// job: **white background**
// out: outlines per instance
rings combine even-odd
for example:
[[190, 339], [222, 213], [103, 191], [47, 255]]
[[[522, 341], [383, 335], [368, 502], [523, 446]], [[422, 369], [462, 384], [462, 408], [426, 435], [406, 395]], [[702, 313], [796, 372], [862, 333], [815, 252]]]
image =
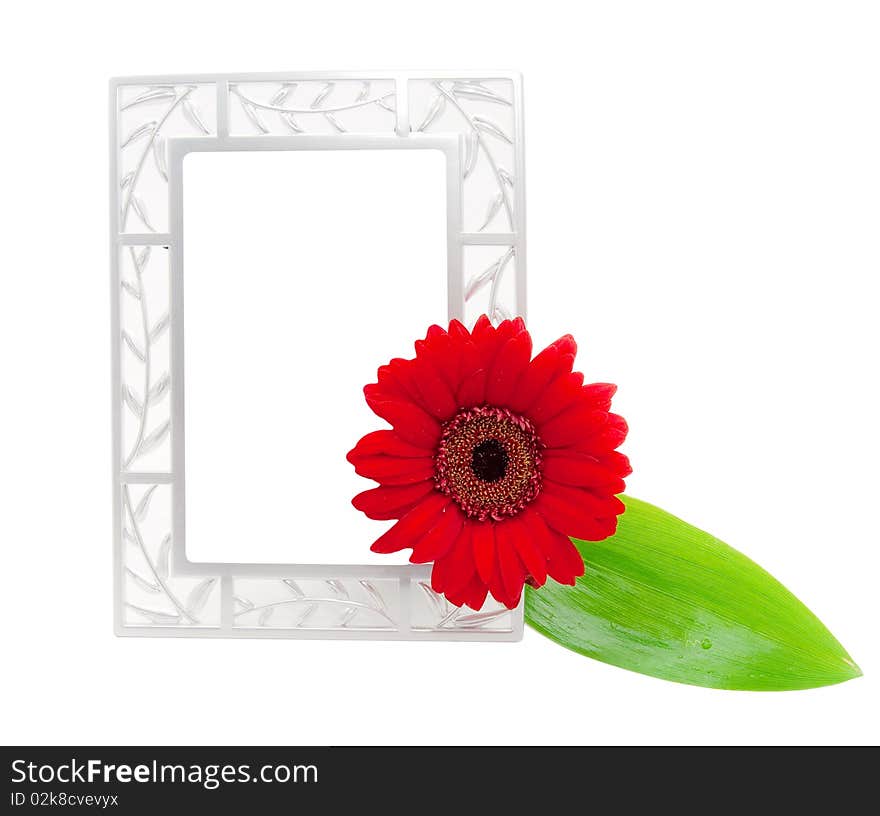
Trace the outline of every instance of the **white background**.
[[[219, 4], [154, 1], [148, 5], [112, 3], [19, 5], [6, 12], [3, 29], [3, 268], [0, 329], [3, 381], [0, 489], [4, 628], [0, 739], [26, 743], [579, 743], [861, 743], [878, 741], [878, 610], [876, 284], [880, 260], [880, 28], [873, 4], [842, 2], [637, 3], [376, 2]], [[110, 75], [211, 71], [385, 67], [515, 68], [525, 73], [531, 326], [538, 342], [570, 330], [581, 342], [580, 366], [591, 379], [620, 382], [619, 407], [633, 427], [626, 448], [636, 468], [628, 489], [708, 529], [751, 555], [800, 596], [844, 643], [867, 675], [842, 686], [791, 694], [726, 693], [675, 685], [614, 669], [565, 651], [531, 632], [517, 645], [115, 639], [111, 633], [110, 393], [107, 234], [106, 82]], [[303, 533], [332, 529], [333, 520], [298, 514]]]

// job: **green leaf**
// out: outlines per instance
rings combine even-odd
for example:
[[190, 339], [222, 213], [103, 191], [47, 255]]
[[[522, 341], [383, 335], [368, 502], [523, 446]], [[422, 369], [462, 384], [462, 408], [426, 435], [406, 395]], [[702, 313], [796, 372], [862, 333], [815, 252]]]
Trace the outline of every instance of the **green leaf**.
[[573, 588], [550, 581], [538, 591], [526, 587], [525, 621], [539, 632], [566, 647], [603, 662], [659, 678], [713, 688], [748, 690], [795, 690], [835, 684], [860, 676], [862, 672], [823, 624], [781, 584], [752, 561], [719, 540], [652, 505], [630, 497], [623, 497], [626, 507], [615, 535], [601, 542], [574, 541], [584, 558], [586, 571]]

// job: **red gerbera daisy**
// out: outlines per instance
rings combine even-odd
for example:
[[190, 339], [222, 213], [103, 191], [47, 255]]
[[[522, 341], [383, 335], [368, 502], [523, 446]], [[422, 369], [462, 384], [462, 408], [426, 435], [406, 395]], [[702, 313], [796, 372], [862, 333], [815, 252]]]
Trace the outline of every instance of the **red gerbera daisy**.
[[393, 427], [365, 435], [347, 457], [358, 473], [381, 484], [354, 497], [353, 505], [372, 519], [399, 521], [371, 545], [374, 552], [389, 553], [412, 547], [412, 563], [434, 562], [431, 584], [455, 605], [480, 609], [488, 593], [510, 609], [518, 604], [525, 581], [539, 588], [549, 577], [569, 585], [584, 572], [583, 560], [570, 539], [601, 540], [613, 534], [624, 505], [615, 495], [624, 490], [623, 478], [631, 472], [627, 457], [616, 451], [628, 432], [623, 418], [610, 412], [613, 384], [583, 384], [583, 375], [571, 372], [577, 344], [566, 334], [531, 360], [532, 342], [521, 318], [503, 321], [497, 328], [483, 315], [470, 332], [455, 319], [447, 331], [432, 325], [423, 341], [415, 342], [416, 359], [395, 359], [378, 370], [378, 382], [363, 389], [370, 408]]

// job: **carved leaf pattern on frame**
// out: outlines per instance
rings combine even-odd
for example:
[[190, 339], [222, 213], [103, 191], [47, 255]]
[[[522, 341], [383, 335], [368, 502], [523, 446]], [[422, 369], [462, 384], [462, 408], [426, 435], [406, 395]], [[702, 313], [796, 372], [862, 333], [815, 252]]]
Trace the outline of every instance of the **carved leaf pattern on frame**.
[[442, 630], [466, 630], [473, 631], [488, 628], [493, 624], [506, 623], [510, 621], [511, 611], [502, 605], [493, 606], [494, 601], [489, 601], [490, 608], [477, 612], [464, 607], [457, 607], [449, 603], [445, 596], [436, 593], [427, 581], [420, 581], [417, 585], [418, 589], [422, 592], [426, 603], [431, 613], [431, 624], [427, 626], [416, 626], [415, 629]]
[[482, 267], [468, 277], [465, 285], [464, 298], [466, 304], [470, 304], [479, 293], [484, 290], [489, 291], [485, 306], [476, 309], [476, 313], [486, 313], [494, 323], [513, 317], [511, 313], [502, 303], [500, 292], [506, 269], [515, 257], [515, 247], [509, 247], [497, 247], [498, 254], [488, 266]]
[[[155, 167], [155, 175], [161, 185], [168, 184], [168, 171], [166, 160], [166, 132], [173, 121], [174, 134], [210, 135], [211, 131], [206, 123], [207, 119], [194, 97], [199, 85], [157, 85], [147, 87], [125, 101], [121, 96], [118, 103], [120, 122], [124, 122], [119, 141], [120, 169], [119, 189], [120, 203], [120, 232], [128, 232], [134, 225], [135, 231], [158, 232], [157, 226], [151, 214], [148, 202], [149, 195], [141, 191], [147, 166]], [[167, 200], [162, 196], [163, 207]], [[154, 203], [160, 199], [154, 195]]]
[[[337, 629], [368, 629], [393, 631], [400, 628], [396, 612], [386, 593], [387, 581], [362, 579], [358, 580], [332, 578], [304, 581], [287, 578], [280, 580], [264, 580], [259, 590], [261, 601], [255, 601], [249, 591], [236, 589], [234, 597], [234, 626], [244, 628]], [[492, 606], [481, 612], [453, 606], [442, 596], [434, 592], [426, 580], [412, 586], [412, 591], [420, 593], [430, 615], [412, 626], [419, 631], [474, 631], [503, 628], [510, 622], [510, 609]], [[282, 609], [288, 613], [282, 622], [277, 619]]]
[[122, 491], [122, 510], [123, 538], [125, 549], [123, 576], [126, 586], [124, 593], [125, 607], [130, 616], [129, 622], [140, 625], [181, 626], [216, 626], [220, 623], [216, 614], [206, 616], [206, 608], [217, 591], [219, 579], [213, 576], [195, 580], [173, 578], [170, 573], [171, 533], [161, 529], [169, 522], [168, 497], [163, 494], [163, 509], [154, 512], [157, 492], [168, 486], [147, 485], [139, 495], [135, 493], [137, 486], [125, 484]]
[[[331, 578], [320, 580], [312, 589], [313, 582], [309, 582], [308, 589], [301, 582], [291, 578], [269, 581], [270, 588], [267, 600], [265, 591], [261, 593], [262, 600], [258, 602], [238, 591], [234, 597], [234, 625], [238, 627], [265, 627], [277, 625], [275, 613], [284, 610], [292, 613], [291, 622], [283, 624], [284, 628], [315, 628], [326, 629], [365, 628], [391, 630], [397, 629], [399, 625], [391, 613], [380, 583], [365, 579], [358, 580]], [[320, 622], [313, 620], [320, 609], [326, 617]]]
[[[393, 131], [396, 122], [395, 93], [389, 80], [304, 80], [275, 83], [234, 83], [230, 85], [230, 95], [243, 113], [250, 127], [249, 134], [260, 135], [275, 133], [298, 134], [328, 132], [327, 128], [317, 129], [321, 121], [330, 126], [329, 133], [371, 130]], [[358, 112], [380, 111], [383, 117], [373, 124], [366, 124]]]
[[[154, 352], [155, 346], [167, 330], [170, 318], [167, 311], [154, 321], [150, 313], [147, 272], [155, 251], [163, 250], [150, 246], [140, 247], [128, 246], [123, 250], [131, 272], [120, 277], [121, 297], [129, 299], [136, 315], [133, 324], [126, 325], [121, 331], [121, 342], [130, 355], [133, 365], [125, 366], [120, 398], [126, 411], [132, 415], [136, 424], [135, 436], [123, 454], [123, 469], [129, 469], [142, 457], [156, 450], [170, 439], [171, 429], [170, 419], [155, 418], [153, 410], [165, 400], [170, 390], [170, 371], [166, 368], [156, 371], [157, 358]], [[135, 374], [139, 375], [137, 381], [131, 381]]]
[[[492, 139], [513, 147], [514, 142], [506, 127], [484, 112], [487, 103], [504, 108], [511, 108], [513, 104], [511, 100], [477, 80], [437, 80], [432, 83], [433, 95], [416, 129], [420, 133], [444, 128], [439, 122], [445, 112], [454, 111], [465, 134], [465, 154], [463, 162], [463, 179], [468, 180], [480, 160], [488, 163], [496, 184], [496, 190], [486, 204], [486, 216], [477, 231], [481, 232], [487, 229], [499, 213], [504, 212], [508, 231], [514, 231], [512, 193], [515, 181], [513, 174], [499, 162], [492, 145]], [[480, 103], [479, 114], [471, 109], [474, 102]]]
[[[494, 188], [482, 204], [482, 217], [476, 226], [479, 233], [484, 232], [502, 219], [508, 231], [514, 232], [513, 201], [516, 181], [512, 170], [503, 165], [498, 155], [498, 144], [515, 150], [513, 135], [497, 112], [511, 111], [514, 101], [481, 80], [436, 80], [431, 83], [431, 93], [423, 114], [416, 118], [418, 132], [439, 131], [449, 128], [450, 117], [454, 117], [464, 130], [464, 151], [462, 169], [462, 179], [467, 197], [469, 182], [478, 166], [486, 166]], [[496, 323], [510, 316], [510, 311], [500, 303], [500, 286], [507, 267], [514, 258], [515, 250], [511, 247], [502, 247], [499, 256], [487, 267], [473, 273], [465, 282], [465, 302], [469, 302], [484, 289], [486, 294], [485, 306], [476, 310], [487, 314]]]

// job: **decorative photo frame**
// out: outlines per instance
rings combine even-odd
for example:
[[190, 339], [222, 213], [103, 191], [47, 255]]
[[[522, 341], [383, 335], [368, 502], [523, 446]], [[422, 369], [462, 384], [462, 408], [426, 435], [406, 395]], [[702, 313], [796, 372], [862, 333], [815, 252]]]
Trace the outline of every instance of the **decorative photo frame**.
[[525, 221], [522, 95], [520, 76], [510, 73], [326, 72], [316, 73], [181, 75], [114, 79], [110, 88], [110, 222], [112, 332], [114, 623], [118, 636], [247, 637], [516, 641], [523, 635], [523, 602], [512, 611], [490, 598], [479, 611], [453, 606], [430, 587], [430, 565], [363, 565], [200, 563], [188, 561], [185, 547], [184, 368], [182, 161], [193, 151], [412, 149], [440, 149], [446, 157], [448, 316], [471, 324], [483, 312], [496, 320], [525, 315]]

